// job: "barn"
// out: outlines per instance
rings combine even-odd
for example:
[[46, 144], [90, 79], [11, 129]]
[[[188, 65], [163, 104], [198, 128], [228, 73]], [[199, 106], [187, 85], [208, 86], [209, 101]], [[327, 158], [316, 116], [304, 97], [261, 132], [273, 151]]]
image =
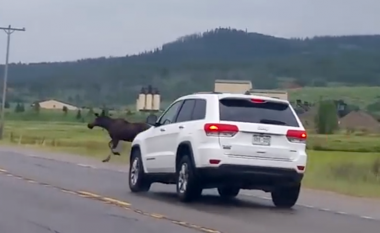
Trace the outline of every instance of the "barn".
[[69, 110], [78, 110], [79, 108], [73, 105], [56, 100], [52, 99], [48, 99], [50, 100], [38, 101], [32, 104], [32, 106], [38, 103], [41, 109], [58, 110], [62, 110], [64, 106]]

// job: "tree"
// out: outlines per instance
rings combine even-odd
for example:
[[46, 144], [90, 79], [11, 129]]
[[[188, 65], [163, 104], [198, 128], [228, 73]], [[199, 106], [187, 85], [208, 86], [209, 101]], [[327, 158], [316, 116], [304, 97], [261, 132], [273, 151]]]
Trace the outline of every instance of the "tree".
[[76, 119], [82, 119], [82, 116], [80, 108], [77, 112], [76, 117]]
[[103, 116], [109, 116], [109, 112], [107, 108], [108, 107], [103, 106], [103, 108], [100, 115]]
[[126, 115], [128, 116], [133, 115], [133, 113], [130, 109], [126, 109]]
[[317, 111], [317, 114], [315, 118], [316, 131], [320, 134], [333, 134], [338, 128], [338, 119], [336, 106], [334, 102], [332, 101], [320, 101]]
[[92, 107], [90, 107], [88, 113], [87, 111], [87, 116], [90, 116], [88, 117], [93, 116], [94, 116], [94, 111]]
[[37, 102], [33, 104], [33, 110], [38, 114], [40, 111], [40, 104]]
[[10, 107], [10, 105], [8, 101], [6, 101], [4, 105], [5, 110], [6, 109], [9, 109]]
[[25, 111], [25, 109], [24, 104], [20, 103], [17, 103], [16, 107], [15, 105], [15, 110], [13, 110], [17, 113], [20, 113]]
[[25, 107], [23, 103], [20, 103], [20, 112], [25, 112]]
[[67, 115], [68, 111], [68, 110], [67, 106], [63, 106], [62, 108], [62, 112], [63, 110], [65, 117]]
[[14, 110], [16, 113], [20, 113], [21, 111], [21, 107], [20, 103], [17, 103]]

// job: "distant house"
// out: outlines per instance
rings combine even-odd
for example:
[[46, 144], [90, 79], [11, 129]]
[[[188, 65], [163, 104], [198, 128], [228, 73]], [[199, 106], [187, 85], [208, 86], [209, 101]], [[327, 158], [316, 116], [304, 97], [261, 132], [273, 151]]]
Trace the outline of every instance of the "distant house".
[[62, 110], [65, 105], [68, 110], [78, 110], [79, 108], [73, 105], [68, 104], [63, 102], [52, 99], [48, 100], [40, 101], [38, 101], [32, 104], [33, 107], [37, 102], [39, 104], [41, 109], [48, 109], [52, 110], [57, 109]]
[[340, 119], [340, 123], [339, 125], [341, 129], [361, 130], [365, 130], [372, 133], [379, 133], [380, 131], [380, 125], [378, 121], [371, 115], [363, 111], [352, 111], [342, 118]]
[[247, 80], [225, 80], [217, 79], [219, 80], [215, 80], [214, 87], [214, 91], [216, 92], [231, 93], [240, 94], [244, 94], [247, 90], [251, 90], [252, 89], [252, 85], [251, 81]]

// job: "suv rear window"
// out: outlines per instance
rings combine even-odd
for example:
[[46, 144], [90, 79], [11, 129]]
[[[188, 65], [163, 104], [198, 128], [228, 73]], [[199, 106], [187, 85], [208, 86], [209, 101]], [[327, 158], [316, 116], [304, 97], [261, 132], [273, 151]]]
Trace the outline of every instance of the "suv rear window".
[[220, 120], [225, 121], [230, 121], [251, 123], [255, 123], [268, 124], [289, 126], [296, 127], [300, 127], [292, 111], [287, 103], [270, 102], [262, 103], [253, 103], [248, 99], [225, 98], [219, 101], [220, 116]]

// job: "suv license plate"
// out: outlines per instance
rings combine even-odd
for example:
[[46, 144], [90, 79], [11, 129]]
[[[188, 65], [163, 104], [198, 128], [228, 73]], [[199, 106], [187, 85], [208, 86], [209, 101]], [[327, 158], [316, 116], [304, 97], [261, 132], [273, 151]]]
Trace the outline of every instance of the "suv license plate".
[[270, 145], [271, 141], [271, 137], [267, 135], [255, 134], [253, 135], [253, 139], [252, 143], [255, 145], [271, 146]]

